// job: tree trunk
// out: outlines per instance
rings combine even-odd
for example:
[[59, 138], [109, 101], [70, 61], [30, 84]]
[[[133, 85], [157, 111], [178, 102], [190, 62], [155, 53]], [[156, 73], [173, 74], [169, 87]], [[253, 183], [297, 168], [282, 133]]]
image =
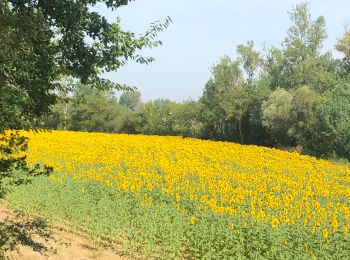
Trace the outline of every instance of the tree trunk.
[[244, 144], [244, 142], [242, 130], [242, 120], [240, 120], [242, 119], [238, 120], [239, 133], [240, 133], [241, 144]]

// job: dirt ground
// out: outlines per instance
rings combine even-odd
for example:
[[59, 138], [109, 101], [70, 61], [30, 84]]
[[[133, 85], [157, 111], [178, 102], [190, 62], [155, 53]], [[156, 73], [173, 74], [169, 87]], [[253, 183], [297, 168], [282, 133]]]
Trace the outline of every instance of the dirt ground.
[[101, 243], [94, 242], [82, 233], [72, 232], [62, 227], [54, 227], [46, 224], [42, 219], [38, 218], [28, 217], [10, 210], [5, 204], [0, 202], [0, 245], [5, 243], [5, 259], [19, 259], [24, 260], [55, 259], [59, 260], [68, 259], [80, 260], [85, 259], [131, 259], [123, 251], [121, 245], [117, 245], [109, 246], [102, 246]]

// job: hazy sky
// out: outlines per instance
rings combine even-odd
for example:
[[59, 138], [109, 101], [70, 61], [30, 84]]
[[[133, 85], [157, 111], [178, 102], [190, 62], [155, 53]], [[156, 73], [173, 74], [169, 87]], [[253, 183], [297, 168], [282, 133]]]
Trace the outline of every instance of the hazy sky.
[[[158, 36], [163, 41], [163, 45], [151, 50], [145, 50], [140, 54], [151, 55], [157, 60], [148, 66], [134, 63], [130, 63], [118, 71], [108, 74], [108, 78], [119, 83], [123, 83], [138, 87], [144, 101], [159, 98], [166, 98], [177, 101], [189, 99], [196, 99], [201, 96], [206, 82], [210, 77], [210, 67], [224, 55], [235, 56], [235, 49], [238, 44], [254, 40], [256, 48], [261, 49], [264, 44], [268, 47], [272, 45], [278, 46], [285, 36], [287, 30], [291, 23], [287, 12], [296, 4], [304, 1], [276, 0], [141, 0], [137, 0], [114, 12], [106, 11], [104, 7], [99, 9], [111, 22], [118, 16], [121, 16], [123, 28], [138, 33], [144, 33], [152, 22], [170, 16], [173, 22], [167, 30]], [[350, 24], [350, 0], [310, 0], [309, 5], [313, 18], [320, 15], [325, 16], [328, 32], [328, 38], [324, 44], [324, 50], [333, 50], [334, 42], [344, 33], [344, 24]], [[334, 50], [333, 55], [339, 55]]]

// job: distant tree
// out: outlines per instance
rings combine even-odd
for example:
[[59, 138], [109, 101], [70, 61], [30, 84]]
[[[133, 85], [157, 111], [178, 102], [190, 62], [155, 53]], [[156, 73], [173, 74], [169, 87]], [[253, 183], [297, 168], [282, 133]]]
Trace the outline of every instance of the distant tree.
[[314, 132], [319, 136], [317, 143], [312, 143], [307, 147], [317, 155], [325, 157], [337, 157], [350, 159], [350, 83], [339, 83], [335, 88], [328, 90], [325, 94], [321, 102], [319, 102], [316, 108], [316, 113], [317, 127]]
[[138, 112], [138, 115], [140, 119], [139, 122], [138, 131], [143, 134], [166, 135], [176, 135], [176, 134], [173, 128], [175, 121], [173, 111], [174, 113], [174, 108], [178, 104], [169, 100], [158, 99], [144, 103]]
[[96, 132], [119, 132], [124, 126], [126, 114], [129, 113], [127, 109], [119, 104], [114, 96], [113, 92], [94, 89], [87, 85], [79, 85], [69, 106], [69, 123], [67, 127], [70, 130]]
[[181, 103], [177, 103], [174, 107], [173, 115], [174, 117], [174, 121], [173, 130], [177, 136], [178, 135], [189, 137], [200, 137], [201, 132], [203, 125], [200, 119], [200, 114], [201, 104], [197, 101], [189, 100]]
[[324, 16], [319, 16], [313, 21], [308, 7], [306, 3], [302, 3], [295, 6], [291, 12], [289, 13], [291, 21], [294, 23], [288, 30], [288, 35], [283, 44], [286, 48], [285, 50], [287, 57], [291, 62], [295, 62], [297, 60], [306, 60], [310, 58], [317, 57], [320, 53], [323, 41], [327, 38], [326, 28]]
[[236, 49], [237, 53], [239, 56], [239, 60], [243, 67], [247, 75], [247, 81], [248, 85], [251, 85], [253, 81], [254, 76], [261, 65], [262, 63], [262, 58], [260, 57], [260, 53], [256, 51], [253, 49], [254, 45], [254, 41], [248, 41], [246, 46], [242, 44], [239, 44]]
[[250, 120], [250, 109], [254, 110], [251, 104], [254, 98], [258, 98], [257, 83], [259, 69], [261, 68], [262, 60], [260, 53], [253, 49], [254, 43], [250, 41], [245, 45], [242, 44], [238, 45], [236, 50], [238, 57], [235, 61], [227, 56], [223, 57], [212, 69], [212, 77], [207, 83], [201, 101], [202, 105], [202, 119], [204, 124], [203, 128], [205, 137], [215, 138], [238, 141], [244, 144], [246, 136], [249, 141], [252, 141], [253, 136], [249, 130], [252, 126], [257, 127], [257, 123]]
[[325, 21], [322, 16], [318, 17], [314, 20], [312, 20], [307, 4], [303, 3], [295, 6], [290, 14], [290, 18], [293, 24], [288, 30], [288, 34], [282, 44], [282, 49], [272, 48], [268, 52], [265, 66], [264, 67], [271, 80], [271, 88], [275, 89], [279, 87], [287, 89], [294, 89], [305, 85], [309, 86], [319, 92], [323, 92], [336, 85], [336, 74], [334, 73], [336, 64], [334, 60], [329, 53], [323, 54], [321, 52], [323, 41], [327, 38]]
[[56, 104], [52, 105], [50, 108], [50, 113], [36, 122], [35, 127], [54, 129], [67, 130], [70, 123], [70, 107], [73, 96], [74, 90], [75, 92], [79, 85], [78, 81], [75, 80], [71, 77], [61, 77], [60, 84], [64, 86], [62, 89], [58, 90], [57, 96], [57, 100]]
[[350, 78], [350, 29], [348, 26], [345, 30], [345, 31], [342, 38], [338, 40], [335, 46], [336, 49], [344, 55], [344, 57], [342, 61], [341, 60], [340, 73], [339, 73], [345, 80], [349, 80]]
[[119, 104], [120, 104], [131, 110], [135, 112], [140, 105], [141, 103], [141, 93], [138, 91], [127, 91], [129, 92], [125, 92], [120, 96], [119, 100]]
[[269, 132], [266, 128], [262, 123], [262, 113], [261, 109], [263, 102], [267, 100], [271, 92], [270, 86], [269, 85], [265, 78], [261, 77], [248, 89], [249, 101], [247, 111], [243, 119], [243, 123], [242, 123], [245, 135], [245, 140], [247, 144], [256, 144], [260, 145], [269, 146], [273, 145], [273, 141]]
[[298, 145], [300, 145], [305, 148], [309, 151], [314, 151], [316, 150], [320, 140], [320, 136], [317, 129], [319, 123], [316, 114], [316, 109], [319, 104], [322, 100], [321, 96], [314, 90], [307, 86], [304, 86], [299, 88], [294, 91], [290, 109], [290, 118], [292, 122], [288, 131], [289, 136], [293, 137]]
[[347, 63], [350, 64], [350, 29], [348, 26], [345, 30], [345, 31], [342, 38], [338, 40], [335, 46], [338, 51], [344, 54], [344, 57]]
[[[200, 101], [203, 104], [202, 109], [202, 118], [205, 125], [204, 130], [209, 137], [217, 137], [221, 136], [225, 139], [229, 139], [237, 137], [243, 144], [244, 140], [242, 130], [241, 128], [243, 115], [247, 105], [244, 79], [238, 61], [233, 60], [229, 57], [225, 55], [212, 69], [212, 78], [207, 83]], [[235, 135], [236, 132], [239, 135]]]
[[292, 122], [291, 115], [291, 111], [293, 96], [293, 94], [289, 91], [279, 88], [270, 94], [268, 100], [264, 101], [261, 108], [262, 110], [262, 123], [270, 132], [272, 137], [278, 145], [285, 146], [290, 146], [294, 144], [290, 137], [289, 132]]
[[[330, 53], [322, 53], [322, 44], [327, 36], [325, 22], [322, 16], [312, 19], [310, 12], [306, 3], [295, 6], [289, 14], [293, 24], [288, 30], [288, 35], [284, 40], [280, 49], [274, 47], [268, 50], [263, 65], [260, 80], [266, 83], [273, 92], [263, 103], [261, 107], [262, 117], [262, 122], [272, 137], [278, 145], [288, 146], [298, 144], [303, 146], [309, 152], [316, 151], [321, 137], [317, 132], [319, 124], [316, 111], [323, 94], [334, 88], [339, 82], [339, 75], [344, 74], [339, 67], [339, 62], [332, 57]], [[341, 50], [343, 46], [339, 40], [338, 44]]]

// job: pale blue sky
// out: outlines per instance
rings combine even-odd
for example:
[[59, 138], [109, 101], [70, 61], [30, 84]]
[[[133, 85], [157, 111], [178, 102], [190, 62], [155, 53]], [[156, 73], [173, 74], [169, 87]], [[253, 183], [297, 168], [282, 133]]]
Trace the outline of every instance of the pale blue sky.
[[[153, 56], [157, 60], [148, 66], [130, 63], [123, 68], [116, 72], [109, 73], [107, 77], [114, 81], [136, 86], [142, 94], [143, 101], [159, 98], [166, 98], [176, 101], [182, 101], [190, 98], [195, 100], [201, 96], [206, 82], [210, 76], [210, 67], [224, 55], [234, 56], [236, 46], [249, 40], [254, 40], [256, 48], [261, 49], [264, 44], [268, 47], [272, 45], [278, 46], [285, 36], [288, 28], [291, 24], [287, 12], [291, 10], [293, 5], [305, 1], [277, 0], [177, 0], [137, 0], [124, 7], [119, 9], [115, 12], [106, 11], [103, 7], [99, 10], [112, 21], [117, 15], [121, 17], [123, 28], [138, 33], [146, 31], [151, 22], [170, 16], [173, 22], [167, 30], [159, 35], [164, 45], [150, 50], [145, 50], [142, 54]], [[321, 15], [325, 16], [328, 32], [328, 38], [324, 44], [324, 49], [329, 50], [333, 49], [334, 43], [344, 33], [344, 24], [350, 24], [350, 0], [309, 0], [309, 5], [313, 17]], [[334, 56], [338, 54], [333, 51]]]

